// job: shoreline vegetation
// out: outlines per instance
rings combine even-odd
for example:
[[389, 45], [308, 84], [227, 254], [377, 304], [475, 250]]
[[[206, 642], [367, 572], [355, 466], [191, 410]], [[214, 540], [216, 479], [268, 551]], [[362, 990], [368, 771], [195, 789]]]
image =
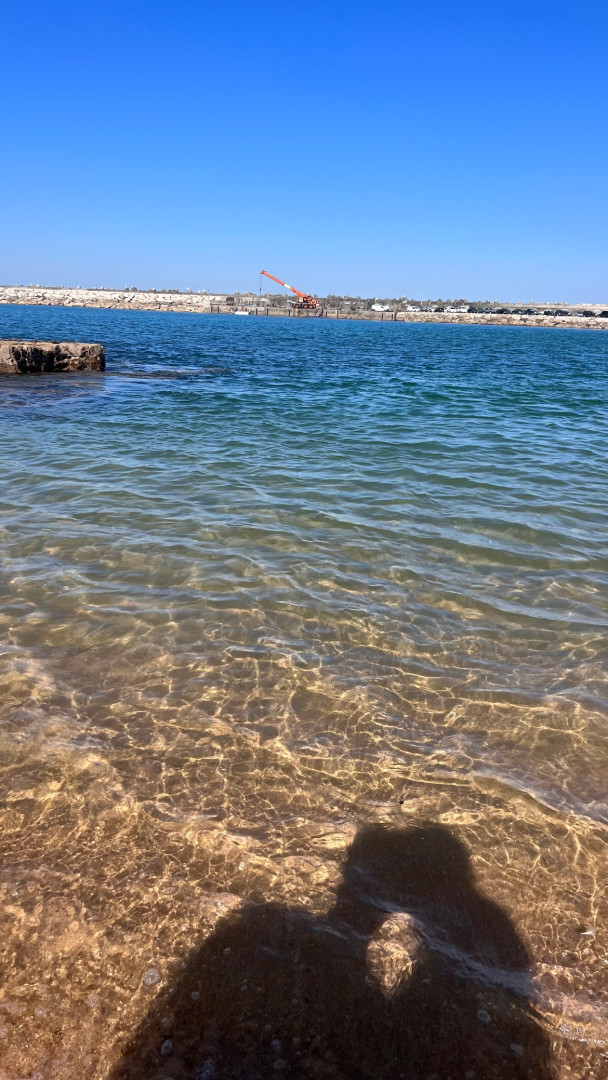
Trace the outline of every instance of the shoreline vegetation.
[[406, 300], [364, 308], [358, 298], [320, 298], [320, 313], [299, 310], [283, 296], [258, 296], [252, 293], [231, 295], [221, 294], [147, 290], [27, 286], [0, 286], [0, 305], [53, 306], [177, 312], [199, 314], [249, 314], [267, 317], [316, 317], [351, 320], [415, 322], [481, 325], [545, 326], [608, 330], [608, 314], [601, 304], [593, 308], [555, 307], [555, 312], [539, 304], [542, 310], [524, 311], [511, 305], [505, 306], [472, 304], [442, 305], [439, 301], [432, 307], [426, 304], [416, 305]]

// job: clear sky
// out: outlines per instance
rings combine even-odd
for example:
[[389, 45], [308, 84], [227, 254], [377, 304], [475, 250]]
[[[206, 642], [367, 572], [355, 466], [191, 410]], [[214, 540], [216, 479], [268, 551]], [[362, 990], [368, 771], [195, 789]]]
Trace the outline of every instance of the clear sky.
[[240, 0], [3, 1], [1, 22], [0, 115], [2, 166], [0, 173], [0, 282], [257, 290], [261, 266], [310, 292], [387, 296], [608, 302], [608, 21], [606, 5], [598, 0], [496, 0], [364, 3], [359, 0], [245, 3]]

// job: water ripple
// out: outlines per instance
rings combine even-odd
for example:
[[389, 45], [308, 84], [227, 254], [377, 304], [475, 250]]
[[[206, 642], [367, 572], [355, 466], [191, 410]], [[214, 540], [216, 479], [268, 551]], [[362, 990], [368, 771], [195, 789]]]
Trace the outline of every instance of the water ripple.
[[[41, 986], [52, 985], [58, 954], [29, 937], [25, 880], [46, 899], [70, 895], [74, 940], [63, 935], [64, 997], [74, 1015], [88, 1016], [91, 984], [113, 996], [117, 1016], [131, 1000], [129, 964], [175, 955], [179, 932], [162, 914], [159, 890], [174, 889], [180, 921], [194, 933], [198, 891], [324, 905], [335, 882], [335, 864], [318, 837], [337, 837], [331, 849], [343, 854], [358, 821], [439, 821], [460, 831], [485, 890], [506, 906], [539, 960], [540, 997], [552, 1031], [572, 1029], [575, 1006], [592, 987], [588, 1043], [601, 1046], [608, 981], [601, 945], [590, 937], [573, 945], [573, 926], [599, 925], [608, 914], [602, 879], [608, 818], [608, 501], [608, 337], [593, 332], [268, 320], [2, 307], [2, 335], [104, 341], [109, 362], [106, 375], [4, 379], [0, 388], [1, 638], [0, 769], [6, 794], [0, 809], [8, 861], [3, 882], [13, 899], [6, 939], [22, 944]], [[7, 980], [47, 1046], [36, 997], [16, 960]], [[8, 1068], [23, 1076], [36, 1065], [17, 1037]], [[296, 870], [302, 857], [317, 859], [318, 877]], [[122, 952], [116, 956], [105, 936], [111, 922]], [[95, 1037], [102, 1052], [111, 1036], [101, 1025]], [[42, 941], [54, 924], [41, 913]], [[276, 852], [295, 860], [287, 873]]]

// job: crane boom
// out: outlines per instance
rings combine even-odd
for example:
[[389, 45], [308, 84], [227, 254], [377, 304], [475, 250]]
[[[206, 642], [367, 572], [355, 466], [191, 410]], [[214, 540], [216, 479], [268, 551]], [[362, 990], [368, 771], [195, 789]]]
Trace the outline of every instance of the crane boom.
[[295, 294], [303, 298], [306, 295], [292, 286], [282, 281], [276, 277], [265, 270], [261, 270], [260, 273], [264, 275], [281, 285], [287, 288]]
[[318, 301], [309, 294], [304, 293], [292, 286], [279, 279], [265, 270], [261, 270], [260, 274], [265, 276], [288, 289], [293, 293], [298, 296], [299, 302], [303, 307], [314, 308], [318, 307]]

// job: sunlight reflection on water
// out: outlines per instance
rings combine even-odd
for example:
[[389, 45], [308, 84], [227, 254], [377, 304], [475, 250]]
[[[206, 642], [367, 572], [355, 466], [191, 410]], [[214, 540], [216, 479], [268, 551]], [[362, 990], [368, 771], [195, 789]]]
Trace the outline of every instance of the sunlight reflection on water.
[[0, 314], [3, 335], [99, 339], [107, 345], [107, 375], [3, 380], [0, 410], [2, 461], [1, 744], [5, 987], [5, 1075], [75, 1076], [103, 1076], [147, 1005], [137, 988], [146, 969], [158, 969], [161, 981], [213, 925], [217, 908], [251, 898], [328, 909], [355, 826], [370, 820], [409, 825], [431, 820], [452, 827], [470, 851], [481, 889], [507, 909], [536, 960], [537, 999], [564, 1075], [585, 1075], [579, 1054], [603, 1053], [608, 1041], [608, 989], [603, 938], [608, 807], [606, 736], [607, 531], [608, 337], [593, 332], [427, 326], [305, 323], [144, 314], [4, 308]]

